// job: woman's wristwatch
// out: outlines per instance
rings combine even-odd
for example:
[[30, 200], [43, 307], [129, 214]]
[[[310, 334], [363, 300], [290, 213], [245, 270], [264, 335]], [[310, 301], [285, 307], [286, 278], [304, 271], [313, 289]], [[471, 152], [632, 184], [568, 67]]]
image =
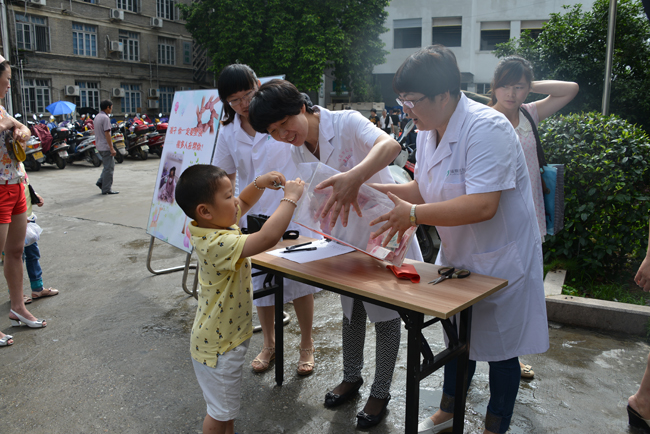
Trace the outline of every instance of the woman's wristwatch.
[[417, 204], [416, 206], [415, 204], [411, 206], [410, 215], [410, 222], [412, 226], [416, 226], [416, 216], [415, 211]]

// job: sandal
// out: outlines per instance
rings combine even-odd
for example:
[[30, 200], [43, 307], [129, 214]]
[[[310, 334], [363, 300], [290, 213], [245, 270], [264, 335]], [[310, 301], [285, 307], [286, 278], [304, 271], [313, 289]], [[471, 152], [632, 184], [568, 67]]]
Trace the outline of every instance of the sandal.
[[[13, 343], [13, 336], [5, 334], [1, 339], [0, 337], [0, 347], [5, 346], [9, 346], [13, 345], [14, 341]], [[10, 339], [12, 342], [10, 343], [9, 344]]]
[[[298, 365], [297, 371], [298, 375], [302, 376], [306, 376], [312, 374], [315, 366], [314, 362], [299, 360]], [[314, 357], [315, 348], [313, 344], [313, 338], [312, 340], [312, 344], [311, 348], [305, 349], [300, 349], [301, 357], [304, 351], [308, 357]]]
[[534, 377], [534, 372], [531, 365], [521, 365], [521, 377], [525, 379], [533, 379]]
[[[275, 347], [263, 347], [262, 351], [258, 355], [253, 361], [251, 365], [254, 371], [260, 373], [266, 371], [269, 367], [270, 362], [275, 359]], [[264, 360], [259, 357], [265, 352], [263, 351], [268, 351], [270, 355], [269, 360]], [[256, 367], [254, 364], [257, 362], [261, 367]]]
[[[46, 297], [55, 296], [59, 294], [59, 290], [52, 288], [48, 288], [38, 292], [32, 292], [32, 299], [36, 300], [37, 299]], [[38, 294], [39, 295], [34, 295], [34, 294]]]
[[29, 297], [25, 295], [23, 295], [24, 304], [26, 305], [32, 303], [32, 298]]

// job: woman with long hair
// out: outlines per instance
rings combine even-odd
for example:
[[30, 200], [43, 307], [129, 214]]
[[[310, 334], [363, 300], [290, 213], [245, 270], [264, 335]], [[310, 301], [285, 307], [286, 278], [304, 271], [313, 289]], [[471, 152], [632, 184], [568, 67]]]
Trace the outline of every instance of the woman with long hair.
[[[283, 174], [286, 179], [294, 179], [298, 176], [296, 167], [291, 161], [290, 146], [283, 143], [278, 143], [265, 133], [256, 133], [249, 121], [249, 105], [253, 95], [259, 87], [259, 82], [254, 72], [249, 66], [242, 64], [232, 64], [222, 70], [218, 80], [219, 95], [224, 106], [224, 114], [219, 132], [213, 164], [225, 170], [234, 186], [245, 186], [255, 182], [256, 177], [271, 171], [277, 171]], [[321, 290], [318, 288], [286, 279], [284, 283], [284, 303], [292, 300], [301, 332], [301, 339], [299, 359], [297, 371], [299, 375], [308, 375], [313, 372], [315, 365], [312, 332], [314, 301], [313, 294]], [[267, 370], [275, 354], [274, 315], [274, 295], [254, 300], [264, 336], [264, 343], [261, 351], [251, 364], [254, 371], [261, 372]], [[260, 200], [249, 210], [248, 214], [272, 215], [283, 197], [283, 190], [267, 191]], [[253, 277], [254, 288], [261, 288], [265, 276]], [[318, 236], [301, 228], [300, 232], [304, 235], [314, 237]], [[247, 229], [246, 216], [243, 216], [239, 226]], [[298, 229], [298, 225], [292, 224], [288, 229]]]

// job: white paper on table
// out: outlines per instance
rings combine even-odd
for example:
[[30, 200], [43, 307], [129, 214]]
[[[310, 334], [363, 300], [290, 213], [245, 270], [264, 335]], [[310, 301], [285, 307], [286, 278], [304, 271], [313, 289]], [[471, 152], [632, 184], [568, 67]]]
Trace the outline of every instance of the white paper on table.
[[334, 241], [319, 240], [297, 249], [316, 247], [316, 250], [306, 251], [298, 251], [290, 253], [283, 253], [286, 248], [277, 249], [266, 253], [283, 258], [299, 263], [305, 263], [328, 258], [340, 255], [354, 251], [355, 249], [338, 243]]

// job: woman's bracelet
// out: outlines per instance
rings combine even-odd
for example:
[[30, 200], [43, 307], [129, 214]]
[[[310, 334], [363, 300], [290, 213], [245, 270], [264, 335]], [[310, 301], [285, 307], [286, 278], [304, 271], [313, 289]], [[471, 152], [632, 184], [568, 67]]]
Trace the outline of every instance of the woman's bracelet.
[[285, 201], [290, 203], [294, 205], [296, 207], [298, 206], [297, 202], [291, 199], [287, 198], [282, 198], [281, 201]]
[[254, 183], [254, 185], [258, 190], [263, 191], [266, 189], [264, 188], [260, 188], [257, 184], [257, 179], [262, 175], [258, 175], [254, 180], [253, 185]]

